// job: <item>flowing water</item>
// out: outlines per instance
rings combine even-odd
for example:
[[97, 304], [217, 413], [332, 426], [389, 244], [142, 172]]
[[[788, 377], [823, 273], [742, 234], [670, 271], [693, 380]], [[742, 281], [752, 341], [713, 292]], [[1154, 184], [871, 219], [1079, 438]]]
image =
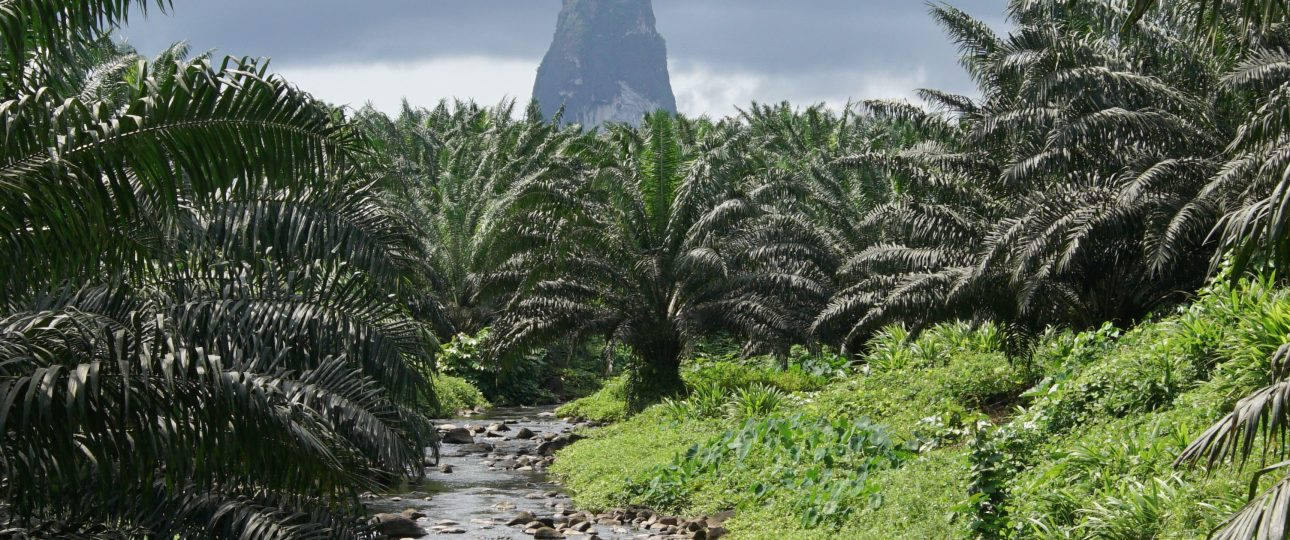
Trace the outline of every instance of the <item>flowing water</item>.
[[[426, 514], [416, 522], [430, 533], [425, 538], [533, 539], [533, 535], [525, 533], [522, 526], [509, 527], [505, 524], [522, 511], [528, 511], [540, 517], [550, 517], [559, 507], [573, 509], [569, 498], [540, 470], [531, 471], [491, 469], [484, 461], [502, 459], [501, 453], [514, 459], [518, 451], [533, 455], [542, 435], [549, 433], [566, 433], [574, 427], [569, 423], [549, 416], [553, 407], [495, 409], [481, 415], [448, 421], [456, 426], [481, 425], [510, 422], [506, 438], [487, 438], [477, 434], [474, 440], [495, 445], [496, 449], [488, 454], [465, 454], [460, 444], [442, 444], [440, 466], [430, 470], [424, 483], [407, 487], [402, 493], [390, 493], [367, 503], [373, 513], [383, 512], [398, 513], [410, 508]], [[595, 525], [594, 532], [601, 539], [637, 538], [642, 533], [617, 526]], [[511, 439], [520, 428], [530, 429], [536, 436], [530, 440]], [[452, 466], [452, 473], [442, 473], [442, 465]], [[568, 535], [572, 539], [589, 537]], [[457, 529], [465, 531], [445, 533]]]

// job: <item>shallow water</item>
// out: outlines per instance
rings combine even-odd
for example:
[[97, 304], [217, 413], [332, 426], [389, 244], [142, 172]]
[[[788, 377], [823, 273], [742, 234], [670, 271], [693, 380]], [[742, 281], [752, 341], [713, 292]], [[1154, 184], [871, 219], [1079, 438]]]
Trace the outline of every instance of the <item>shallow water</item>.
[[[400, 512], [411, 507], [427, 514], [417, 523], [431, 533], [424, 538], [533, 539], [520, 527], [509, 527], [504, 524], [523, 510], [542, 516], [550, 516], [559, 504], [572, 509], [572, 504], [558, 485], [549, 480], [545, 472], [491, 469], [483, 463], [490, 455], [460, 455], [462, 445], [442, 444], [440, 465], [452, 465], [453, 473], [444, 473], [437, 467], [429, 471], [425, 482], [368, 502], [371, 512]], [[488, 424], [512, 421], [508, 435], [525, 426], [539, 436], [549, 432], [566, 432], [573, 426], [556, 418], [541, 418], [539, 414], [552, 411], [554, 407], [497, 408], [484, 414], [444, 422], [459, 426]], [[500, 451], [513, 457], [519, 448], [528, 448], [530, 455], [541, 439], [519, 440], [492, 438], [476, 435], [474, 440], [496, 445], [493, 455]], [[642, 532], [612, 526], [596, 525], [593, 531], [602, 539], [637, 538]], [[466, 533], [444, 534], [435, 532], [431, 527], [445, 520], [455, 522], [451, 527], [463, 528]], [[588, 537], [569, 535], [570, 540]]]

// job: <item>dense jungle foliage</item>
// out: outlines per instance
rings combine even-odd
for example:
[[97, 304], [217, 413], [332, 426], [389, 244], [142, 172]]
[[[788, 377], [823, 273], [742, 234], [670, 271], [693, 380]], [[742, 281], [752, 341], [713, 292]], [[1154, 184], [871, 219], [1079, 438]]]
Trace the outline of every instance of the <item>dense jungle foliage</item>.
[[491, 108], [457, 102], [387, 114], [328, 106], [270, 72], [262, 61], [192, 55], [182, 45], [145, 59], [110, 36], [129, 14], [172, 10], [166, 0], [0, 0], [0, 474], [0, 535], [23, 537], [365, 537], [371, 535], [359, 494], [419, 478], [437, 442], [431, 419], [480, 406], [573, 400], [564, 413], [612, 423], [560, 453], [556, 470], [586, 508], [636, 504], [688, 514], [735, 510], [732, 532], [745, 537], [1182, 537], [1285, 538], [1290, 505], [1285, 438], [1290, 425], [1290, 297], [1280, 270], [1290, 264], [1290, 31], [1282, 0], [1011, 0], [1006, 35], [945, 3], [930, 6], [978, 88], [974, 97], [922, 89], [921, 104], [878, 100], [844, 107], [750, 104], [737, 116], [718, 119], [661, 114], [591, 132], [507, 102]]

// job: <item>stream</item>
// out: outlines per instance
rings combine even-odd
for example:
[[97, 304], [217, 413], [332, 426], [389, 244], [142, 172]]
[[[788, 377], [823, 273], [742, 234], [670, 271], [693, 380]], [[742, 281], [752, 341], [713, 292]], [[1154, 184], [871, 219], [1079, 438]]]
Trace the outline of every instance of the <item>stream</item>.
[[[576, 425], [554, 417], [553, 407], [497, 408], [468, 418], [458, 418], [447, 423], [471, 430], [475, 444], [442, 444], [439, 466], [430, 468], [423, 483], [408, 486], [400, 493], [387, 493], [366, 502], [372, 514], [403, 514], [428, 534], [416, 536], [388, 533], [391, 538], [445, 538], [516, 539], [550, 538], [615, 539], [646, 537], [651, 535], [629, 524], [601, 523], [601, 517], [575, 511], [570, 500], [545, 473], [545, 460], [539, 452], [539, 445], [559, 436], [556, 446], [567, 440]], [[524, 524], [506, 525], [524, 512], [529, 512], [553, 528], [543, 531]], [[489, 425], [503, 428], [490, 432], [479, 432]], [[525, 429], [534, 435], [525, 439]]]

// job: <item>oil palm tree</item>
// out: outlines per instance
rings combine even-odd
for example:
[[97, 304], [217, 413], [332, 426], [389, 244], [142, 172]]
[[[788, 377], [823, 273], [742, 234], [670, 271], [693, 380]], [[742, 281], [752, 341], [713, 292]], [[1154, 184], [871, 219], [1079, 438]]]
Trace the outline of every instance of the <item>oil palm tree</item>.
[[357, 491], [383, 487], [420, 470], [433, 432], [413, 407], [430, 398], [413, 367], [430, 362], [433, 339], [412, 299], [426, 288], [422, 248], [385, 195], [354, 166], [363, 147], [338, 114], [251, 61], [166, 60], [95, 73], [86, 53], [113, 26], [147, 1], [17, 0], [0, 5], [1, 116], [7, 134], [0, 142], [0, 295], [0, 514], [7, 534], [40, 536], [345, 537], [367, 534]]
[[685, 390], [679, 371], [684, 352], [706, 333], [723, 330], [759, 342], [784, 340], [794, 332], [777, 299], [790, 298], [796, 292], [818, 294], [818, 285], [785, 269], [782, 254], [788, 247], [764, 236], [764, 228], [736, 226], [757, 213], [738, 192], [743, 164], [737, 159], [742, 141], [728, 124], [717, 125], [659, 113], [647, 116], [640, 129], [615, 125], [580, 156], [581, 167], [528, 179], [511, 192], [512, 260], [528, 270], [530, 284], [507, 309], [495, 327], [498, 351], [522, 350], [536, 344], [591, 335], [605, 335], [610, 347], [622, 344], [634, 353], [632, 401], [636, 407]]
[[459, 332], [474, 335], [493, 321], [500, 304], [514, 287], [515, 273], [505, 270], [494, 246], [499, 240], [503, 196], [512, 186], [555, 165], [567, 146], [575, 144], [581, 135], [573, 128], [560, 128], [558, 122], [544, 122], [535, 103], [529, 106], [523, 119], [513, 119], [514, 101], [503, 102], [494, 107], [482, 107], [474, 103], [442, 102], [434, 109], [418, 109], [406, 105], [396, 119], [370, 109], [359, 112], [358, 125], [372, 139], [374, 162], [393, 190], [421, 228], [435, 282], [436, 299], [444, 304], [446, 336]]
[[[1186, 4], [1200, 29], [1209, 28], [1214, 29], [1223, 24], [1230, 15], [1234, 14], [1247, 25], [1265, 29], [1277, 23], [1285, 21], [1290, 13], [1290, 5], [1284, 0], [1189, 0]], [[1130, 26], [1146, 16], [1152, 9], [1160, 4], [1159, 0], [1134, 0], [1132, 5], [1133, 11], [1127, 22]]]

